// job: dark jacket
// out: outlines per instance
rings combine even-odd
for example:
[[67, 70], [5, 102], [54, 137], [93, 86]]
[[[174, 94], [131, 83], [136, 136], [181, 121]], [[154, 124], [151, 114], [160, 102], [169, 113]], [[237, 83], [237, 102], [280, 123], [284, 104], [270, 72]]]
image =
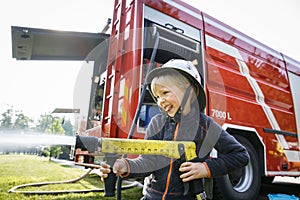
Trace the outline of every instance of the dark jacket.
[[[150, 186], [147, 190], [147, 199], [161, 199], [168, 185], [166, 199], [194, 199], [194, 195], [186, 196], [182, 195], [184, 190], [182, 181], [179, 176], [180, 176], [179, 168], [181, 163], [177, 160], [172, 160], [163, 156], [140, 155], [140, 156], [134, 159], [126, 159], [129, 169], [128, 177], [140, 177], [147, 176], [151, 174], [153, 178], [151, 182]], [[176, 140], [179, 141], [193, 141], [196, 143], [197, 155], [199, 154], [199, 150], [206, 135], [210, 123], [214, 120], [202, 113], [200, 114], [193, 110], [179, 122], [179, 125], [171, 120], [163, 114], [159, 114], [153, 117], [147, 129], [145, 139], [156, 140], [174, 140], [174, 135], [177, 124], [179, 128]], [[232, 136], [224, 130], [222, 130], [221, 134], [215, 145], [218, 154], [218, 158], [210, 158], [208, 153], [200, 162], [205, 162], [209, 168], [211, 177], [216, 177], [224, 175], [231, 171], [244, 166], [249, 162], [249, 156], [244, 146], [243, 146]]]

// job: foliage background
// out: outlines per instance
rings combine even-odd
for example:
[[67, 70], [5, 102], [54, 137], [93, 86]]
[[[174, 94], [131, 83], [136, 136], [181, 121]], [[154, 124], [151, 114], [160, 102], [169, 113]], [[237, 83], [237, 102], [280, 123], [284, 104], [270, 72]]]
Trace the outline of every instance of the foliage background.
[[49, 113], [41, 114], [39, 118], [38, 118], [36, 122], [31, 118], [22, 113], [22, 111], [15, 110], [11, 107], [1, 114], [0, 121], [0, 130], [16, 130], [25, 132], [28, 131], [38, 132], [42, 133], [57, 134], [71, 136], [73, 136], [75, 133], [74, 127], [70, 119], [67, 119], [54, 116]]

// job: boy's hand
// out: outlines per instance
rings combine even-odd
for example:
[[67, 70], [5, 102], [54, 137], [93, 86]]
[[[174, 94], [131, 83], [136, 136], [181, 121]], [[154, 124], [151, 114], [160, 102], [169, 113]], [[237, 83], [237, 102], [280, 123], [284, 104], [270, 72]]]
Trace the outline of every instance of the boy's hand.
[[[113, 173], [115, 173], [117, 175], [121, 175], [127, 172], [128, 170], [124, 160], [120, 159], [117, 159], [113, 166]], [[104, 179], [108, 177], [108, 175], [111, 171], [111, 166], [104, 162], [101, 163], [100, 172], [100, 176], [102, 181], [104, 181]]]
[[109, 176], [107, 175], [111, 172], [110, 168], [110, 165], [106, 164], [108, 163], [102, 162], [101, 163], [100, 167], [101, 166], [99, 170], [100, 170], [100, 176], [102, 181], [105, 181], [103, 180]]
[[185, 162], [183, 163], [182, 163], [179, 169], [180, 173], [181, 171], [182, 173], [180, 177], [181, 178], [183, 182], [187, 182], [192, 180], [201, 178], [208, 177], [208, 172], [206, 168], [203, 163], [197, 162]]
[[124, 160], [122, 159], [117, 159], [113, 166], [113, 172], [117, 175], [122, 175], [128, 171], [127, 166]]

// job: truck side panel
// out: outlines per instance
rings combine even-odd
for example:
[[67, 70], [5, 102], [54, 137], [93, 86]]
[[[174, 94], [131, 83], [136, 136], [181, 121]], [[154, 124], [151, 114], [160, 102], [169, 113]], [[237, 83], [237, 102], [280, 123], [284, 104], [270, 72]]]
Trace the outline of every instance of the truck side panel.
[[[263, 141], [266, 149], [267, 174], [282, 174], [281, 170], [289, 171], [298, 170], [298, 167], [289, 163], [300, 162], [298, 150], [299, 147], [292, 95], [285, 63], [280, 53], [262, 44], [215, 19], [203, 13], [205, 25], [204, 23], [206, 48], [207, 74], [207, 92], [209, 100], [208, 110], [208, 114], [215, 118], [220, 123], [232, 124], [256, 129], [259, 139]], [[278, 130], [278, 132], [273, 132], [273, 130]]]
[[294, 106], [294, 110], [295, 114], [296, 122], [298, 137], [298, 148], [300, 151], [300, 92], [299, 88], [300, 84], [300, 62], [297, 61], [287, 56], [283, 55], [285, 62], [286, 60], [287, 66], [288, 76], [290, 81], [290, 85], [292, 93], [293, 100]]

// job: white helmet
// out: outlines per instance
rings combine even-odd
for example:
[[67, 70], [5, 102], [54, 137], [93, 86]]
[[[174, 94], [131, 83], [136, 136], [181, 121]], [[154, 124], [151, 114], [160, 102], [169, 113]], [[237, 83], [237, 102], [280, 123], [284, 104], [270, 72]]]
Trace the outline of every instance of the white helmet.
[[201, 76], [200, 76], [198, 71], [191, 61], [188, 61], [180, 59], [172, 59], [164, 64], [160, 67], [152, 70], [147, 76], [146, 79], [147, 86], [149, 91], [152, 93], [150, 86], [153, 79], [158, 76], [162, 74], [164, 72], [171, 70], [176, 70], [185, 76], [197, 90], [198, 94], [197, 98], [198, 100], [200, 111], [204, 110], [204, 109], [206, 105], [206, 96], [203, 88], [201, 84]]

